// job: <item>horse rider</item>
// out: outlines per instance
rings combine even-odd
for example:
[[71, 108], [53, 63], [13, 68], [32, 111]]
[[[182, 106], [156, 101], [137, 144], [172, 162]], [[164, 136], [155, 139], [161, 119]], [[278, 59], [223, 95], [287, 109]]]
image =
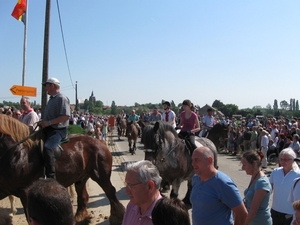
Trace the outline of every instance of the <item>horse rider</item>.
[[189, 148], [191, 154], [191, 156], [195, 148], [197, 147], [195, 143], [195, 133], [199, 131], [200, 129], [200, 125], [197, 114], [193, 111], [194, 106], [193, 105], [190, 100], [184, 100], [182, 104], [184, 110], [180, 115], [180, 128], [181, 130], [178, 135], [181, 139], [185, 139], [189, 144], [188, 148]]
[[48, 178], [56, 178], [55, 171], [55, 162], [54, 151], [59, 143], [67, 136], [67, 128], [69, 124], [70, 110], [70, 102], [68, 98], [60, 92], [60, 83], [58, 79], [54, 78], [50, 78], [43, 84], [50, 98], [46, 106], [42, 116], [42, 120], [39, 124], [43, 129], [45, 136], [44, 150], [45, 170], [45, 176]]
[[[127, 121], [130, 123], [133, 122], [136, 127], [138, 130], [138, 134], [140, 137], [141, 131], [141, 129], [138, 123], [137, 123], [139, 119], [139, 116], [135, 114], [135, 110], [132, 110], [132, 112], [130, 116], [129, 116]], [[127, 135], [127, 131], [128, 127], [126, 130], [126, 137]]]
[[203, 128], [199, 134], [199, 137], [205, 137], [209, 134], [208, 133], [214, 125], [215, 121], [215, 119], [212, 114], [213, 114], [213, 110], [212, 108], [208, 108], [207, 111], [207, 115], [205, 115], [202, 121], [203, 127]]
[[174, 111], [171, 110], [171, 107], [170, 102], [166, 101], [163, 104], [164, 109], [165, 111], [162, 116], [162, 121], [164, 121], [170, 124], [175, 128], [176, 127], [176, 123], [175, 118], [176, 120], [176, 116], [174, 112]]

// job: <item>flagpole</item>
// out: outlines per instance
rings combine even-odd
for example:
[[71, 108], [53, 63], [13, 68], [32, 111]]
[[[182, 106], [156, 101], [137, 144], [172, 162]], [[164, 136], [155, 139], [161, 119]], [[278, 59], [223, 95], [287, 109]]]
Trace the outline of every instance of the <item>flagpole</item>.
[[26, 68], [26, 58], [27, 42], [27, 32], [28, 16], [28, 4], [29, 0], [27, 0], [25, 14], [24, 31], [24, 35], [23, 52], [23, 61], [22, 78], [22, 86], [26, 85], [25, 84]]

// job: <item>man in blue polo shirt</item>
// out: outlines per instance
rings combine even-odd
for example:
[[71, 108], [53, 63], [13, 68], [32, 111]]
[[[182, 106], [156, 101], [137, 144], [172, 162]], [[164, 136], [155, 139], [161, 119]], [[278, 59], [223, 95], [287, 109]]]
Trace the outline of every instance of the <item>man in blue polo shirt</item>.
[[[193, 224], [226, 225], [244, 225], [247, 215], [247, 211], [237, 187], [230, 177], [218, 170], [214, 166], [214, 153], [207, 147], [200, 147], [193, 151], [192, 160], [192, 164], [195, 174], [192, 180], [192, 190], [190, 198], [192, 205], [192, 220]], [[235, 217], [233, 218], [232, 212], [234, 213]]]

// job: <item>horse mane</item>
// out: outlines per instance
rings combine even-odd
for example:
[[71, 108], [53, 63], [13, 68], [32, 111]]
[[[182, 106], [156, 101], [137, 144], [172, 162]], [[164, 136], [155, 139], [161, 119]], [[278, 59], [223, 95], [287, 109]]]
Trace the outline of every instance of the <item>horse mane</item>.
[[179, 139], [178, 135], [176, 131], [171, 124], [168, 123], [163, 121], [159, 121], [159, 127], [158, 132], [163, 140], [164, 138], [165, 140], [167, 131], [171, 132], [177, 140], [178, 139]]
[[[7, 135], [11, 137], [14, 142], [18, 142], [22, 140], [30, 135], [30, 131], [29, 127], [25, 124], [12, 117], [8, 116], [4, 114], [0, 114], [0, 125], [1, 123], [0, 129], [0, 133], [3, 135]], [[22, 143], [30, 148], [33, 144], [33, 140], [30, 138], [29, 138]]]
[[143, 130], [142, 135], [141, 141], [144, 145], [149, 146], [151, 146], [153, 142], [154, 133], [153, 128], [154, 126], [150, 124], [148, 125], [146, 125]]

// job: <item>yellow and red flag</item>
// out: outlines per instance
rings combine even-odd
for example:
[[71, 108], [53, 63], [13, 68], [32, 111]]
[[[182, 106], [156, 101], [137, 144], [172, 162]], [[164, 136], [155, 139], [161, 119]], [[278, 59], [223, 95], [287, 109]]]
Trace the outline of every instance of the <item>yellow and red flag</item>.
[[26, 4], [27, 4], [26, 0], [18, 0], [18, 1], [11, 15], [18, 20], [23, 21], [24, 21], [24, 18], [22, 18], [26, 16], [24, 14], [26, 11]]

